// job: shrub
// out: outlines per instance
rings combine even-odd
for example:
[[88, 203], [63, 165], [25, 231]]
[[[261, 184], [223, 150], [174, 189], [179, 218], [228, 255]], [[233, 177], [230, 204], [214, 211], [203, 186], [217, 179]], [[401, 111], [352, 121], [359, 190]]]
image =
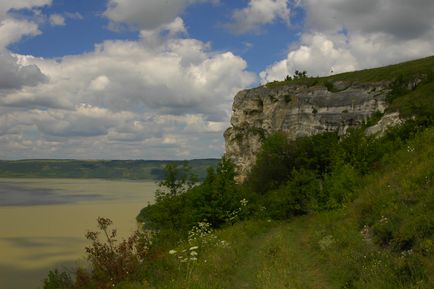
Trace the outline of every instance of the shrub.
[[69, 273], [65, 272], [60, 272], [56, 269], [53, 271], [49, 271], [48, 275], [44, 280], [44, 289], [68, 289], [73, 288], [73, 281]]
[[295, 170], [291, 173], [291, 177], [289, 181], [278, 189], [268, 192], [264, 198], [263, 203], [269, 217], [276, 219], [287, 219], [293, 216], [302, 215], [317, 209], [317, 199], [320, 192], [320, 182], [312, 171], [302, 169], [300, 170]]
[[[147, 254], [150, 243], [150, 239], [148, 235], [142, 232], [136, 231], [127, 239], [120, 242], [117, 241], [117, 230], [108, 228], [113, 224], [111, 220], [107, 218], [103, 218], [99, 217], [97, 220], [99, 232], [90, 231], [86, 234], [86, 238], [91, 241], [91, 245], [85, 248], [90, 266], [90, 271], [77, 270], [77, 287], [82, 288], [87, 288], [94, 283], [99, 288], [109, 288], [114, 286], [122, 281], [129, 280], [134, 280], [138, 279], [138, 273], [141, 265], [144, 261]], [[103, 235], [102, 241], [99, 235]]]
[[357, 185], [359, 181], [359, 177], [355, 169], [351, 165], [342, 163], [336, 166], [331, 173], [325, 176], [323, 184], [324, 193], [319, 196], [318, 202], [322, 208], [327, 209], [337, 209], [354, 200], [355, 196], [355, 190]]
[[289, 175], [291, 172], [291, 152], [293, 151], [291, 148], [291, 144], [288, 140], [286, 135], [282, 133], [277, 133], [270, 136], [265, 140], [257, 157], [256, 163], [249, 174], [246, 182], [250, 189], [258, 193], [262, 194], [272, 189], [276, 189], [279, 185], [287, 180]]
[[231, 213], [239, 208], [240, 202], [245, 196], [243, 190], [235, 184], [234, 179], [235, 173], [233, 164], [228, 160], [223, 158], [218, 165], [215, 171], [211, 167], [208, 171], [208, 174], [203, 183], [189, 189], [181, 194], [172, 195], [162, 198], [157, 199], [156, 203], [143, 208], [137, 218], [141, 222], [145, 223], [146, 227], [161, 232], [165, 231], [169, 234], [185, 234], [196, 223], [205, 220], [213, 225], [213, 227], [219, 227], [228, 221]]
[[342, 150], [339, 145], [339, 140], [337, 134], [333, 133], [326, 133], [308, 137], [300, 138], [294, 141], [289, 141], [287, 136], [283, 133], [275, 133], [265, 140], [259, 153], [256, 162], [251, 171], [246, 181], [247, 185], [251, 190], [260, 194], [264, 194], [268, 191], [276, 189], [290, 179], [292, 171], [301, 169], [310, 170], [319, 177], [325, 175], [337, 161], [341, 158]]

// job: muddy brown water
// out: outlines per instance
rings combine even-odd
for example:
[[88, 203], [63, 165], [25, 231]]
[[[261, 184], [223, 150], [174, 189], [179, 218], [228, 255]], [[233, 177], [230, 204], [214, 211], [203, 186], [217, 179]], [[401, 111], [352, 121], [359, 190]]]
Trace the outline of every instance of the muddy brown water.
[[141, 208], [153, 201], [156, 184], [152, 181], [87, 180], [79, 179], [0, 179], [0, 289], [35, 289], [44, 287], [42, 281], [46, 276], [49, 270], [56, 267], [66, 270], [70, 267], [84, 262], [84, 248], [88, 243], [84, 237], [87, 230], [96, 230], [96, 218], [100, 216], [112, 219], [120, 237], [126, 237], [138, 227], [135, 218]]

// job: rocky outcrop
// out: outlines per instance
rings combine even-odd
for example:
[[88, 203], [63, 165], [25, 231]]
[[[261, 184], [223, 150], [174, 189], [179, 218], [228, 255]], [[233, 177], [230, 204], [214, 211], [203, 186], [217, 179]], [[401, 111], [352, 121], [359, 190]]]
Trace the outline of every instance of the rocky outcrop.
[[374, 135], [376, 137], [380, 137], [384, 135], [389, 128], [395, 127], [405, 122], [404, 121], [404, 120], [400, 118], [400, 116], [398, 112], [392, 112], [394, 113], [385, 114], [376, 124], [372, 126], [367, 128], [365, 132], [368, 136]]
[[225, 131], [225, 155], [234, 162], [238, 174], [237, 181], [243, 182], [249, 170], [256, 160], [256, 156], [265, 137], [275, 132], [281, 131], [286, 133], [290, 139], [327, 132], [337, 132], [342, 135], [350, 127], [361, 124], [373, 113], [377, 111], [383, 112], [386, 104], [385, 98], [389, 91], [389, 84], [384, 82], [368, 83], [349, 83], [340, 81], [332, 83], [328, 83], [327, 87], [322, 85], [313, 86], [290, 84], [275, 86], [264, 86], [239, 92], [235, 97], [233, 105], [233, 112], [231, 120], [231, 127]]

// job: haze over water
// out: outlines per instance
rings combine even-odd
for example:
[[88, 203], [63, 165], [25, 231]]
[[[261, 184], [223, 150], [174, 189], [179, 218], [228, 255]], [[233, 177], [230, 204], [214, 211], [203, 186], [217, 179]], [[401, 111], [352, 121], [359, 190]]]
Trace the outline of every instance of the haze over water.
[[124, 181], [69, 179], [0, 179], [0, 283], [2, 289], [14, 289], [21, 288], [25, 289], [42, 288], [42, 281], [46, 276], [49, 270], [57, 266], [63, 268], [84, 260], [84, 247], [88, 244], [84, 236], [87, 231], [96, 229], [96, 218], [100, 216], [112, 219], [120, 237], [125, 237], [137, 227], [135, 217], [141, 208], [153, 200], [156, 184], [152, 181]]

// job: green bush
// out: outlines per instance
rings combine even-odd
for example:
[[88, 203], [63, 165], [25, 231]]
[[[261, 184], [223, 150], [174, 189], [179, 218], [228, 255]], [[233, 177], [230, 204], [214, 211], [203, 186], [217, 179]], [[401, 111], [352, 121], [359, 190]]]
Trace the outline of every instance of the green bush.
[[291, 174], [290, 180], [278, 189], [269, 192], [264, 196], [263, 205], [266, 209], [268, 216], [274, 219], [287, 219], [294, 216], [306, 214], [317, 209], [318, 207], [317, 200], [321, 190], [321, 184], [312, 171], [303, 169], [299, 170], [294, 170]]
[[46, 289], [70, 289], [74, 286], [72, 278], [69, 273], [65, 272], [60, 272], [56, 269], [53, 271], [49, 271], [48, 275], [44, 280], [44, 284], [43, 288]]
[[250, 190], [260, 194], [264, 194], [268, 191], [276, 189], [290, 179], [293, 170], [310, 170], [315, 174], [321, 177], [329, 172], [334, 163], [338, 161], [341, 157], [342, 151], [339, 145], [339, 139], [336, 133], [326, 133], [308, 137], [300, 138], [294, 141], [289, 141], [287, 136], [283, 133], [275, 133], [267, 138], [264, 142], [259, 153], [255, 164], [249, 174], [246, 183]]
[[332, 172], [324, 177], [323, 188], [324, 188], [324, 192], [320, 197], [318, 201], [321, 207], [325, 209], [335, 209], [340, 208], [354, 200], [356, 196], [355, 191], [360, 181], [359, 176], [357, 172], [350, 164], [343, 164], [336, 165]]
[[293, 143], [290, 143], [286, 135], [282, 133], [277, 133], [270, 136], [265, 140], [257, 157], [256, 163], [249, 173], [246, 183], [249, 188], [253, 191], [262, 194], [272, 189], [276, 189], [281, 184], [287, 180], [291, 172], [293, 163], [291, 159], [294, 149]]
[[[239, 185], [238, 187], [234, 181], [235, 172], [233, 164], [228, 160], [223, 158], [218, 165], [215, 171], [210, 168], [204, 182], [179, 194], [171, 194], [157, 199], [156, 203], [143, 208], [137, 218], [138, 221], [144, 223], [145, 227], [155, 230], [162, 231], [167, 231], [171, 234], [181, 233], [185, 233], [196, 223], [205, 220], [213, 225], [213, 227], [219, 227], [228, 221], [232, 212], [236, 211], [240, 206], [240, 201], [247, 196]], [[163, 187], [168, 183], [165, 181]]]

